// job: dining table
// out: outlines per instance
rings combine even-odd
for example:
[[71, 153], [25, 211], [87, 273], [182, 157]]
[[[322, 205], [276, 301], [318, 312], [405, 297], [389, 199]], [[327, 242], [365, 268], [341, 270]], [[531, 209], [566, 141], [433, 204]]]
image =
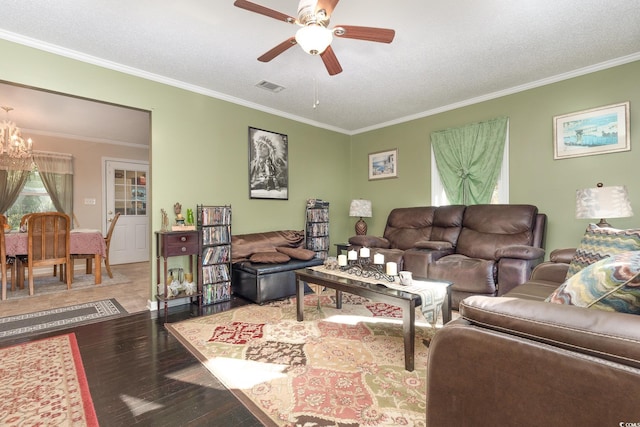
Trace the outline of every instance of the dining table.
[[[95, 267], [94, 272], [96, 286], [102, 283], [102, 272], [101, 268], [102, 262], [102, 258], [106, 256], [106, 243], [101, 231], [92, 229], [74, 229], [70, 231], [69, 241], [71, 254], [95, 254]], [[27, 255], [28, 251], [28, 233], [19, 231], [11, 231], [5, 234], [5, 238], [6, 252], [7, 256], [15, 257], [17, 255]]]

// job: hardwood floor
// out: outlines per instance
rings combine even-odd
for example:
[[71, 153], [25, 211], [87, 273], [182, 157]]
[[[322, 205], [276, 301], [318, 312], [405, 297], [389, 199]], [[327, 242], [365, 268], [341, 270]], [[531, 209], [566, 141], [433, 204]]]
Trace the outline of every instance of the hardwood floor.
[[[76, 335], [96, 412], [101, 426], [129, 426], [133, 425], [156, 426], [256, 426], [263, 425], [187, 350], [164, 328], [165, 317], [163, 312], [140, 311], [124, 317], [53, 332], [0, 342], [1, 347], [73, 331]], [[167, 319], [169, 323], [197, 316], [197, 306], [183, 305], [169, 309]], [[234, 297], [231, 301], [203, 308], [203, 314], [210, 314], [250, 303], [242, 298]], [[31, 311], [39, 310], [28, 304], [23, 304], [31, 307]], [[148, 293], [148, 276], [145, 285]]]

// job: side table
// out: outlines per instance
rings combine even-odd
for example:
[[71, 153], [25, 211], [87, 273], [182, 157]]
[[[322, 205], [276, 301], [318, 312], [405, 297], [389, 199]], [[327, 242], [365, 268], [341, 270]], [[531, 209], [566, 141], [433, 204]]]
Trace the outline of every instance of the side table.
[[[168, 302], [174, 299], [190, 297], [192, 302], [194, 297], [198, 297], [198, 306], [202, 307], [202, 290], [200, 287], [195, 294], [187, 295], [181, 292], [176, 296], [169, 296], [167, 282], [168, 264], [167, 260], [169, 257], [182, 256], [189, 256], [189, 272], [193, 274], [194, 255], [197, 262], [199, 262], [200, 258], [198, 240], [198, 231], [192, 230], [187, 231], [178, 231], [156, 232], [156, 252], [157, 256], [156, 269], [157, 282], [156, 297], [159, 311], [160, 309], [160, 303], [164, 302], [165, 318], [167, 314]], [[160, 275], [160, 259], [163, 258], [163, 276]], [[162, 294], [159, 293], [161, 285], [163, 290]], [[194, 282], [199, 283], [196, 276]]]

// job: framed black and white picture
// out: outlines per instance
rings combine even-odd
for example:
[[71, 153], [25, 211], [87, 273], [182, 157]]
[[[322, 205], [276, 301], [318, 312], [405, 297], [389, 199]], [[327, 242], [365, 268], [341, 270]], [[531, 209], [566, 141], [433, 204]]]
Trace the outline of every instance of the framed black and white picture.
[[249, 127], [249, 190], [251, 199], [271, 199], [288, 200], [288, 139], [287, 135], [265, 130]]

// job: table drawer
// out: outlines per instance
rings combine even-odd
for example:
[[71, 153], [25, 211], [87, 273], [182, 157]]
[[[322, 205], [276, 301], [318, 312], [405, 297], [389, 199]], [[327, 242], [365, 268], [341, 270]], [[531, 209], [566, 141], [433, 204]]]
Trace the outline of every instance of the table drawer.
[[190, 232], [168, 233], [163, 235], [163, 239], [161, 251], [162, 251], [161, 256], [165, 257], [196, 254], [198, 253], [198, 235], [197, 231]]

